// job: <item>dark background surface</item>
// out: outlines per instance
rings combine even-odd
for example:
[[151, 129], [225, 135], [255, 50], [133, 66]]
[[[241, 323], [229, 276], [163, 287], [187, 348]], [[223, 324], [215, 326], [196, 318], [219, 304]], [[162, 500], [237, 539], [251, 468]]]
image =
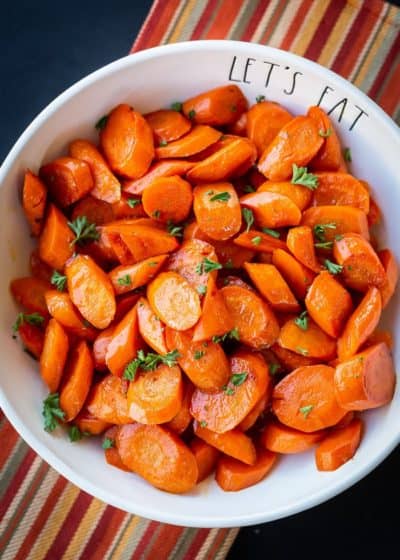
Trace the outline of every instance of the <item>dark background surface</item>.
[[[0, 161], [2, 161], [23, 130], [40, 111], [56, 96], [80, 78], [127, 53], [151, 5], [151, 0], [83, 1], [72, 0], [63, 4], [47, 0], [9, 2], [0, 19], [1, 48], [0, 53], [2, 76], [0, 84], [1, 129], [0, 144]], [[398, 557], [398, 537], [399, 517], [397, 508], [399, 501], [400, 450], [398, 449], [370, 475], [343, 494], [320, 506], [292, 517], [267, 524], [242, 529], [229, 555], [229, 560], [292, 558], [297, 559], [319, 557], [324, 559], [377, 558]], [[260, 500], [268, 500], [268, 496], [260, 495]]]

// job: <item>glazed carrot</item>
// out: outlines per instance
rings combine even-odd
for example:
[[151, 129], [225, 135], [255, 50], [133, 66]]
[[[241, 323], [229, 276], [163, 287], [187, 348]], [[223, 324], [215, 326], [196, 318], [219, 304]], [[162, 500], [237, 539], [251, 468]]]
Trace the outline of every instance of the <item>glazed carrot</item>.
[[159, 318], [155, 315], [148, 302], [145, 298], [140, 298], [137, 305], [138, 325], [140, 334], [145, 342], [155, 351], [160, 354], [166, 354], [168, 351], [166, 345], [165, 338], [164, 327]]
[[303, 452], [308, 450], [311, 448], [323, 438], [326, 433], [322, 431], [318, 432], [305, 433], [275, 421], [269, 423], [262, 432], [260, 436], [260, 444], [267, 450], [282, 454], [294, 454]]
[[93, 385], [85, 405], [87, 410], [92, 416], [109, 423], [119, 425], [133, 422], [128, 413], [128, 404], [126, 395], [128, 388], [128, 381], [111, 374], [104, 377], [100, 381]]
[[362, 423], [360, 419], [354, 419], [348, 426], [335, 430], [328, 434], [317, 448], [315, 454], [316, 466], [319, 471], [332, 471], [337, 469], [353, 457], [360, 443], [362, 428]]
[[49, 388], [50, 394], [57, 391], [61, 380], [68, 353], [69, 347], [68, 337], [60, 323], [58, 323], [56, 319], [52, 318], [47, 325], [45, 333], [43, 349], [40, 358], [40, 370], [42, 378]]
[[91, 171], [89, 165], [85, 162], [73, 157], [60, 157], [40, 168], [39, 175], [45, 184], [50, 195], [60, 207], [64, 208], [84, 197], [93, 189], [94, 183]]
[[274, 182], [273, 180], [264, 182], [258, 187], [257, 192], [270, 192], [283, 195], [287, 197], [302, 211], [310, 205], [313, 197], [312, 191], [301, 185], [294, 184], [288, 181]]
[[137, 423], [119, 427], [116, 439], [117, 448], [122, 460], [125, 465], [157, 488], [173, 493], [181, 493], [189, 491], [195, 486], [198, 476], [198, 470], [196, 461], [192, 451], [174, 434], [161, 426], [142, 425]]
[[291, 228], [288, 233], [286, 241], [288, 247], [290, 251], [299, 262], [317, 274], [321, 270], [321, 266], [317, 260], [314, 245], [314, 240], [312, 231], [309, 226], [298, 226], [300, 227]]
[[275, 387], [273, 393], [272, 410], [282, 424], [307, 433], [319, 430], [335, 425], [347, 412], [336, 402], [334, 379], [335, 369], [325, 365], [312, 365], [298, 368], [281, 380]]
[[136, 289], [147, 284], [152, 279], [156, 276], [168, 257], [168, 255], [164, 254], [142, 261], [132, 265], [122, 265], [112, 269], [109, 273], [109, 277], [113, 286], [114, 290], [117, 295], [125, 293]]
[[194, 438], [190, 443], [190, 447], [195, 457], [197, 463], [198, 469], [198, 474], [197, 483], [199, 483], [205, 479], [213, 472], [220, 454], [218, 450], [214, 447], [208, 444], [200, 438]]
[[[122, 264], [132, 264], [149, 258], [154, 256], [173, 251], [178, 247], [178, 243], [175, 237], [166, 232], [161, 230], [154, 226], [140, 225], [132, 224], [134, 225], [128, 226], [117, 235], [128, 250], [128, 262], [122, 262]], [[115, 227], [106, 225], [105, 228], [112, 232]]]
[[244, 267], [259, 292], [268, 302], [274, 310], [285, 312], [296, 312], [300, 310], [300, 306], [293, 294], [278, 270], [273, 264], [244, 263]]
[[120, 104], [111, 111], [106, 118], [106, 122], [104, 127], [100, 133], [100, 146], [112, 171], [125, 177], [136, 179], [143, 176], [148, 170], [154, 156], [154, 147], [152, 130], [142, 115], [126, 104]]
[[336, 341], [325, 333], [316, 323], [309, 318], [304, 325], [307, 329], [302, 328], [296, 324], [296, 319], [290, 319], [282, 326], [277, 343], [282, 347], [302, 355], [308, 356], [312, 358], [316, 358], [322, 361], [328, 361], [334, 358], [336, 354]]
[[261, 156], [264, 151], [274, 139], [283, 126], [293, 119], [292, 115], [277, 103], [267, 101], [263, 101], [252, 105], [247, 113], [246, 130], [247, 136], [253, 141], [257, 148], [258, 156]]
[[118, 322], [133, 308], [140, 298], [142, 294], [138, 293], [128, 293], [117, 297], [117, 301], [116, 302], [117, 306], [115, 315], [114, 322]]
[[190, 184], [177, 175], [174, 176], [157, 178], [148, 186], [144, 189], [142, 200], [144, 210], [148, 216], [164, 222], [170, 221], [174, 223], [180, 222], [186, 219], [191, 211], [192, 201], [192, 189]]
[[108, 345], [106, 353], [106, 364], [111, 373], [117, 376], [121, 377], [127, 364], [136, 357], [137, 353], [143, 346], [143, 342], [140, 336], [138, 327], [137, 308], [136, 304], [116, 326], [111, 339]]
[[306, 295], [307, 291], [316, 275], [301, 263], [293, 256], [284, 250], [280, 249], [275, 249], [272, 254], [272, 262], [279, 271], [290, 287], [293, 291], [296, 297], [300, 299], [304, 299]]
[[120, 200], [116, 202], [111, 205], [114, 217], [116, 220], [128, 218], [141, 218], [146, 216], [143, 207], [141, 200], [138, 196], [132, 196], [128, 193], [122, 193]]
[[254, 288], [244, 281], [241, 277], [233, 275], [228, 275], [230, 276], [225, 276], [223, 279], [219, 277], [217, 285], [220, 288], [227, 286], [237, 286], [248, 290], [254, 293], [256, 293], [255, 292]]
[[396, 260], [392, 252], [388, 249], [384, 249], [377, 253], [380, 260], [385, 270], [386, 278], [384, 283], [380, 289], [382, 300], [382, 307], [384, 308], [388, 303], [393, 295], [396, 288], [397, 283], [399, 274], [397, 265]]
[[39, 360], [43, 350], [44, 342], [44, 331], [40, 328], [34, 325], [32, 325], [24, 321], [18, 328], [18, 333], [25, 349], [35, 358]]
[[369, 236], [368, 224], [366, 214], [362, 210], [348, 206], [318, 206], [311, 207], [304, 211], [301, 224], [313, 228], [317, 225], [322, 225], [335, 223], [335, 229], [324, 229], [326, 241], [333, 241], [337, 235], [341, 235], [347, 233], [358, 233], [368, 240]]
[[190, 405], [192, 396], [194, 389], [193, 383], [188, 382], [184, 382], [183, 396], [181, 406], [179, 410], [175, 416], [171, 420], [165, 424], [165, 426], [179, 435], [183, 433], [189, 426], [192, 420], [192, 417], [190, 413]]
[[50, 286], [50, 284], [44, 280], [33, 277], [24, 277], [22, 278], [16, 278], [10, 282], [10, 291], [15, 301], [21, 305], [25, 309], [30, 312], [36, 312], [40, 314], [44, 317], [48, 317], [48, 311], [46, 303], [45, 295]]
[[277, 249], [286, 249], [286, 243], [278, 238], [266, 233], [265, 233], [252, 229], [247, 232], [243, 232], [233, 240], [235, 244], [252, 250], [258, 253], [271, 252]]
[[318, 152], [323, 144], [323, 139], [318, 133], [318, 128], [314, 120], [308, 117], [299, 116], [294, 118], [281, 128], [278, 133], [264, 151], [259, 160], [258, 167], [259, 171], [272, 181], [284, 181], [288, 179], [292, 176], [293, 163], [300, 167], [308, 164]]
[[210, 340], [215, 336], [220, 336], [233, 329], [235, 325], [231, 316], [226, 306], [224, 298], [220, 291], [217, 289], [214, 278], [210, 276], [206, 289], [202, 304], [202, 314], [193, 332], [193, 342]]
[[348, 411], [344, 417], [334, 426], [333, 425], [332, 429], [339, 429], [343, 428], [347, 426], [352, 422], [355, 417], [355, 413], [352, 411]]
[[88, 434], [95, 436], [101, 434], [110, 427], [110, 423], [104, 421], [97, 418], [92, 415], [84, 408], [83, 408], [75, 419], [73, 424], [77, 426], [81, 433]]
[[238, 425], [238, 428], [244, 432], [250, 429], [256, 422], [266, 409], [270, 399], [270, 395], [272, 390], [272, 386], [267, 389], [267, 391], [260, 399], [253, 408], [246, 416]]
[[186, 118], [179, 111], [162, 109], [160, 110], [145, 114], [144, 117], [152, 130], [156, 143], [162, 145], [166, 142], [170, 142], [180, 138], [190, 131], [191, 127], [191, 121]]
[[174, 272], [162, 272], [147, 286], [147, 297], [151, 307], [156, 314], [165, 324], [174, 329], [179, 330], [186, 330], [194, 326], [201, 316], [201, 311], [199, 295], [182, 276]]
[[193, 208], [199, 228], [208, 236], [213, 239], [220, 240], [226, 240], [238, 233], [242, 222], [239, 200], [231, 183], [214, 183], [196, 187], [193, 192], [194, 195]]
[[73, 221], [80, 216], [86, 216], [88, 222], [93, 223], [97, 225], [101, 225], [111, 221], [114, 219], [113, 207], [108, 203], [89, 195], [78, 201], [74, 207], [71, 216], [71, 221]]
[[48, 290], [45, 294], [45, 299], [48, 310], [51, 316], [55, 318], [58, 322], [70, 332], [75, 335], [90, 340], [94, 340], [97, 334], [96, 330], [89, 324], [83, 318], [79, 312], [74, 306], [69, 295], [67, 293], [56, 290]]
[[80, 341], [70, 354], [67, 363], [60, 391], [60, 407], [65, 413], [64, 421], [69, 422], [75, 418], [81, 410], [88, 395], [92, 380], [94, 367], [92, 357], [89, 349], [85, 341]]
[[232, 139], [229, 143], [198, 163], [187, 172], [187, 176], [188, 180], [194, 183], [209, 183], [221, 181], [244, 174], [255, 162], [257, 155], [256, 149], [253, 143], [246, 138], [237, 137]]
[[47, 265], [44, 261], [41, 260], [38, 249], [34, 249], [31, 254], [29, 263], [31, 275], [34, 277], [50, 283], [51, 278], [53, 273], [53, 269]]
[[92, 143], [86, 140], [76, 140], [69, 145], [69, 152], [72, 157], [86, 162], [89, 166], [93, 177], [94, 185], [90, 192], [91, 196], [95, 198], [111, 204], [117, 202], [121, 197], [121, 188], [120, 183], [110, 170], [102, 155]]
[[271, 348], [274, 354], [278, 359], [284, 370], [290, 372], [295, 369], [306, 366], [314, 365], [314, 364], [318, 363], [318, 360], [298, 353], [293, 352], [280, 346], [276, 342]]
[[352, 175], [345, 173], [321, 172], [316, 174], [318, 178], [318, 187], [313, 194], [313, 203], [317, 206], [326, 206], [335, 205], [356, 207], [360, 209], [367, 214], [369, 213], [370, 201], [368, 190], [363, 186], [361, 182], [355, 179]]
[[165, 333], [167, 346], [168, 350], [172, 351], [176, 349], [179, 353], [178, 364], [189, 378], [194, 385], [203, 391], [212, 392], [218, 391], [227, 383], [230, 374], [229, 363], [225, 354], [220, 345], [211, 341], [206, 343], [200, 342], [193, 342], [191, 330], [183, 332], [171, 329], [166, 326]]
[[279, 333], [279, 327], [275, 315], [269, 307], [260, 297], [248, 290], [239, 286], [234, 286], [230, 285], [225, 287], [221, 290], [228, 310], [232, 317], [238, 331], [241, 342], [253, 348], [258, 349], [270, 346], [276, 341]]
[[193, 395], [191, 405], [191, 414], [201, 425], [205, 424], [209, 430], [218, 433], [223, 433], [233, 429], [245, 418], [268, 390], [271, 380], [266, 363], [261, 355], [245, 351], [241, 351], [232, 355], [230, 359], [231, 378], [228, 384], [217, 393], [206, 393], [196, 389]]
[[[367, 217], [369, 227], [371, 227], [380, 223], [382, 218], [382, 214], [380, 209], [376, 201], [373, 197], [370, 196], [370, 204], [369, 211]], [[360, 181], [364, 185], [365, 185], [365, 181]]]
[[336, 133], [331, 120], [325, 112], [318, 106], [311, 106], [307, 112], [307, 116], [314, 120], [318, 128], [319, 135], [323, 137], [324, 141], [323, 144], [317, 154], [310, 163], [310, 168], [319, 171], [336, 171], [340, 166], [342, 158], [342, 153], [339, 139]]
[[244, 112], [235, 122], [230, 125], [228, 125], [227, 130], [228, 130], [230, 134], [238, 136], [246, 136], [247, 116], [247, 112]]
[[297, 205], [287, 196], [271, 192], [257, 192], [242, 196], [240, 200], [241, 205], [252, 210], [259, 226], [273, 229], [288, 226], [295, 226], [299, 224], [301, 220], [301, 212]]
[[392, 350], [394, 345], [393, 340], [393, 336], [389, 331], [385, 330], [379, 330], [377, 329], [370, 335], [363, 346], [363, 350], [364, 349], [369, 346], [371, 346], [382, 342], [385, 343], [389, 350]]
[[92, 351], [94, 362], [94, 366], [95, 370], [100, 371], [107, 371], [106, 359], [106, 355], [108, 346], [112, 338], [113, 333], [115, 327], [112, 325], [107, 328], [101, 331], [93, 342], [93, 346]]
[[385, 405], [392, 399], [394, 391], [396, 378], [392, 358], [386, 344], [379, 343], [355, 355], [337, 366], [335, 376], [335, 392], [338, 403], [344, 410], [364, 410]]
[[158, 424], [169, 422], [179, 411], [181, 407], [183, 398], [183, 382], [181, 372], [178, 366], [170, 367], [161, 363], [155, 370], [136, 375], [135, 379], [130, 383], [127, 395], [129, 414], [133, 420], [145, 424]]
[[65, 272], [67, 279], [68, 290], [72, 301], [84, 318], [97, 328], [104, 329], [110, 324], [114, 317], [116, 309], [116, 304], [114, 292], [111, 282], [106, 273], [89, 257], [85, 255], [78, 255], [67, 263], [65, 268]]
[[129, 472], [133, 471], [125, 465], [122, 461], [118, 450], [116, 447], [116, 439], [118, 431], [118, 426], [111, 426], [104, 435], [103, 442], [104, 453], [106, 462], [111, 465], [124, 471]]
[[314, 280], [306, 295], [305, 302], [307, 310], [314, 321], [329, 335], [336, 338], [340, 335], [349, 316], [352, 310], [352, 300], [350, 295], [344, 287], [330, 274], [326, 271], [322, 271]]
[[[209, 276], [216, 278], [217, 274], [217, 269], [223, 267], [219, 265], [216, 253], [214, 247], [209, 243], [196, 239], [184, 241], [179, 249], [172, 254], [166, 269], [179, 273], [189, 284], [197, 290], [201, 286], [207, 286]], [[210, 263], [205, 267], [203, 264]]]
[[382, 306], [381, 296], [379, 290], [374, 287], [369, 288], [364, 297], [352, 314], [348, 320], [341, 336], [337, 342], [339, 360], [343, 361], [353, 356], [374, 331], [378, 324], [381, 316]]
[[182, 107], [183, 113], [197, 124], [205, 124], [215, 126], [229, 125], [237, 121], [241, 114], [247, 110], [247, 101], [240, 89], [235, 85], [228, 85], [215, 88], [202, 93], [185, 101]]
[[123, 181], [123, 192], [137, 195], [141, 195], [148, 186], [156, 179], [162, 177], [167, 177], [175, 175], [183, 175], [194, 166], [194, 162], [178, 159], [171, 159], [163, 161], [155, 162], [149, 169], [146, 174], [139, 178], [134, 180], [127, 180]]
[[183, 137], [170, 143], [166, 146], [156, 148], [155, 152], [158, 159], [171, 158], [182, 158], [190, 156], [203, 150], [214, 143], [220, 138], [221, 134], [219, 131], [209, 126], [202, 125], [198, 125], [193, 127], [191, 131]]
[[353, 233], [343, 234], [340, 239], [335, 240], [333, 248], [333, 255], [338, 264], [343, 266], [342, 275], [344, 281], [346, 285], [353, 289], [364, 292], [371, 286], [375, 286], [379, 288], [384, 286], [386, 279], [385, 271], [378, 256], [368, 241], [360, 235]]
[[74, 239], [74, 235], [72, 231], [68, 226], [66, 217], [52, 204], [50, 204], [47, 213], [46, 219], [39, 240], [39, 255], [42, 260], [51, 267], [58, 270], [62, 270], [67, 260], [73, 255], [73, 248], [71, 244]]
[[44, 184], [38, 177], [28, 170], [25, 174], [22, 195], [22, 202], [24, 211], [33, 236], [39, 236], [42, 226], [45, 210], [47, 198], [47, 190]]
[[256, 450], [250, 437], [247, 436], [237, 429], [235, 429], [222, 433], [216, 433], [206, 428], [201, 426], [199, 422], [195, 421], [193, 425], [195, 435], [225, 454], [235, 458], [248, 465], [253, 465], [256, 461]]
[[241, 462], [233, 458], [224, 456], [219, 459], [217, 465], [215, 478], [218, 485], [225, 491], [238, 491], [254, 485], [263, 480], [272, 468], [276, 461], [276, 454], [266, 450], [260, 449], [257, 452], [257, 457], [256, 462], [252, 465], [245, 465]]

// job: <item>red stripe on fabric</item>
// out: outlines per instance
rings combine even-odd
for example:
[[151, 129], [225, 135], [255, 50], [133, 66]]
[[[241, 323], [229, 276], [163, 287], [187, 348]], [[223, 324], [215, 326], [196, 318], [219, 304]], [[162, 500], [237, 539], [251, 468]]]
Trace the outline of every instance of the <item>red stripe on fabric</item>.
[[318, 58], [323, 48], [327, 38], [330, 34], [337, 20], [347, 3], [347, 0], [331, 0], [321, 21], [316, 30], [304, 55], [307, 58], [314, 60]]
[[[160, 3], [162, 4], [163, 0], [154, 0], [152, 5], [139, 32], [134, 41], [129, 52], [130, 53], [140, 50], [145, 48], [146, 35], [149, 27], [152, 23], [153, 18], [157, 15], [159, 8]], [[142, 46], [142, 42], [144, 42], [144, 46]]]
[[206, 539], [209, 533], [210, 529], [198, 529], [196, 535], [193, 540], [190, 546], [186, 552], [183, 560], [193, 560], [196, 556], [201, 547]]
[[121, 525], [124, 521], [128, 514], [111, 506], [107, 506], [98, 522], [96, 527], [85, 547], [80, 557], [83, 560], [103, 560], [106, 556], [106, 554]]
[[139, 41], [134, 46], [134, 50], [137, 51], [145, 48], [149, 48], [160, 44], [163, 36], [164, 35], [169, 24], [174, 15], [177, 8], [181, 1], [182, 0], [159, 0], [158, 10], [154, 12], [154, 16], [148, 21], [146, 30], [143, 33]]
[[1, 443], [0, 450], [0, 468], [1, 470], [9, 457], [12, 453], [14, 448], [18, 441], [19, 437], [17, 433], [9, 422], [6, 419], [0, 431], [0, 439]]
[[45, 523], [50, 516], [53, 510], [56, 505], [61, 494], [65, 488], [68, 482], [63, 477], [59, 476], [39, 513], [32, 526], [21, 545], [14, 559], [15, 560], [25, 560], [33, 546], [39, 534]]
[[398, 63], [384, 86], [384, 88], [378, 99], [380, 105], [389, 115], [393, 114], [400, 100], [400, 93], [399, 89], [400, 79], [400, 66]]
[[312, 5], [312, 0], [303, 0], [303, 1], [290, 25], [288, 30], [279, 47], [284, 50], [289, 50], [307, 14]]
[[214, 560], [216, 553], [218, 550], [221, 544], [225, 538], [228, 532], [228, 529], [220, 529], [215, 539], [213, 544], [209, 550], [207, 551], [207, 555], [205, 558], [208, 560]]
[[218, 0], [209, 0], [203, 11], [202, 15], [194, 29], [191, 36], [191, 40], [198, 40], [202, 35], [218, 2]]
[[243, 5], [243, 0], [223, 0], [219, 8], [216, 16], [209, 29], [205, 35], [204, 39], [221, 39], [226, 38], [226, 36], [229, 32], [231, 27]]
[[374, 82], [368, 92], [369, 96], [375, 100], [383, 83], [386, 77], [394, 63], [400, 51], [400, 33], [396, 39], [388, 53]]
[[170, 553], [176, 544], [178, 540], [183, 533], [186, 528], [167, 524], [161, 526], [161, 530], [156, 541], [155, 541], [150, 549], [146, 555], [149, 560], [151, 560], [154, 558], [158, 558], [159, 560], [166, 559], [170, 558]]
[[260, 0], [249, 21], [248, 24], [241, 37], [241, 40], [246, 41], [250, 41], [258, 25], [261, 18], [268, 7], [271, 1], [272, 0]]
[[149, 543], [154, 532], [160, 524], [154, 521], [150, 521], [148, 526], [137, 546], [130, 560], [142, 560], [142, 555]]
[[2, 519], [18, 491], [26, 476], [36, 456], [33, 450], [28, 449], [25, 456], [20, 465], [16, 473], [13, 478], [9, 484], [6, 492], [0, 504], [0, 519]]
[[84, 492], [80, 491], [75, 501], [66, 518], [60, 528], [52, 544], [45, 557], [45, 560], [52, 560], [61, 558], [68, 546], [75, 532], [93, 499], [93, 498]]

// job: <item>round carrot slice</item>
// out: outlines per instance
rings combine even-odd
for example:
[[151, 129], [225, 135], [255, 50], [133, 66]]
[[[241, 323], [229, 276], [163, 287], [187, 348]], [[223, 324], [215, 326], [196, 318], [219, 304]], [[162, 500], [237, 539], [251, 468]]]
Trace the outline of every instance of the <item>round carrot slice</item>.
[[275, 463], [277, 458], [276, 454], [266, 450], [260, 449], [257, 453], [257, 457], [256, 462], [252, 465], [246, 465], [239, 461], [233, 458], [223, 456], [218, 460], [215, 478], [219, 486], [225, 491], [238, 491], [256, 484], [264, 479]]
[[[103, 444], [105, 459], [108, 464], [127, 472], [132, 472], [132, 469], [128, 468], [122, 461], [118, 450], [116, 447], [116, 438], [118, 431], [118, 426], [111, 426], [104, 435]], [[106, 446], [104, 446], [104, 442], [108, 442]]]
[[272, 229], [289, 226], [294, 226], [299, 224], [301, 220], [301, 212], [298, 206], [287, 196], [274, 192], [262, 191], [258, 191], [241, 197], [240, 202], [243, 206], [251, 209], [259, 226]]
[[257, 148], [258, 156], [261, 156], [263, 152], [272, 141], [283, 126], [293, 119], [292, 115], [276, 102], [265, 101], [253, 105], [247, 113], [246, 128], [247, 136], [253, 141]]
[[60, 408], [64, 411], [65, 415], [64, 421], [68, 422], [74, 419], [78, 414], [82, 408], [89, 392], [93, 376], [94, 365], [90, 351], [85, 341], [81, 341], [73, 350], [68, 360], [64, 377], [60, 393]]
[[247, 108], [247, 101], [239, 87], [235, 85], [228, 85], [215, 88], [211, 90], [201, 93], [194, 97], [189, 99], [184, 102], [182, 108], [185, 115], [200, 124], [208, 124], [214, 126], [219, 126], [231, 124], [236, 121]]
[[92, 415], [104, 421], [114, 424], [127, 424], [133, 422], [128, 413], [127, 391], [128, 389], [128, 381], [117, 376], [111, 374], [105, 376], [102, 380], [93, 386], [86, 402], [86, 409]]
[[171, 255], [167, 268], [172, 271], [179, 273], [184, 278], [197, 290], [201, 286], [207, 286], [210, 275], [216, 278], [217, 274], [217, 269], [222, 268], [218, 261], [215, 249], [211, 244], [199, 239], [191, 239], [183, 242], [180, 248]]
[[277, 343], [282, 347], [302, 355], [328, 361], [332, 359], [336, 356], [336, 341], [325, 333], [315, 322], [310, 319], [306, 319], [302, 322], [297, 319], [290, 319], [282, 326]]
[[240, 229], [242, 220], [240, 206], [236, 192], [230, 183], [216, 183], [199, 186], [194, 189], [194, 198], [193, 209], [200, 229], [210, 237], [217, 240], [224, 240], [228, 239], [237, 233]]
[[325, 433], [324, 431], [319, 432], [305, 433], [276, 422], [271, 422], [266, 427], [261, 434], [260, 439], [260, 444], [264, 446], [268, 450], [283, 454], [294, 454], [304, 452], [311, 448], [324, 437]]
[[46, 383], [51, 393], [56, 392], [60, 383], [68, 353], [69, 345], [68, 337], [60, 323], [58, 323], [56, 319], [52, 318], [49, 322], [45, 333], [43, 350], [40, 359], [40, 369], [42, 378]]
[[144, 210], [149, 217], [165, 222], [170, 221], [174, 223], [180, 222], [186, 219], [191, 211], [192, 201], [192, 188], [189, 183], [177, 175], [173, 176], [156, 178], [150, 185], [146, 187], [143, 193], [142, 200]]

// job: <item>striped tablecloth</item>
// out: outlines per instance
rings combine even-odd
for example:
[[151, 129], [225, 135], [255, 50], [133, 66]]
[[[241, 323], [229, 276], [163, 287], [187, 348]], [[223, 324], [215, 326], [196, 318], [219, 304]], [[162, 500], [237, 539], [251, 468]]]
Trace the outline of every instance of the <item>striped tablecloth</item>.
[[[400, 9], [378, 0], [156, 0], [132, 48], [133, 52], [161, 44], [187, 40], [225, 38], [257, 42], [288, 50], [323, 64], [350, 80], [374, 99], [395, 119], [400, 119], [400, 32]], [[0, 415], [0, 557], [6, 560], [105, 560], [109, 559], [156, 560], [220, 560], [225, 558], [238, 529], [193, 529], [161, 524], [131, 515], [105, 504], [83, 492], [59, 475], [35, 454], [15, 432], [5, 417]]]

